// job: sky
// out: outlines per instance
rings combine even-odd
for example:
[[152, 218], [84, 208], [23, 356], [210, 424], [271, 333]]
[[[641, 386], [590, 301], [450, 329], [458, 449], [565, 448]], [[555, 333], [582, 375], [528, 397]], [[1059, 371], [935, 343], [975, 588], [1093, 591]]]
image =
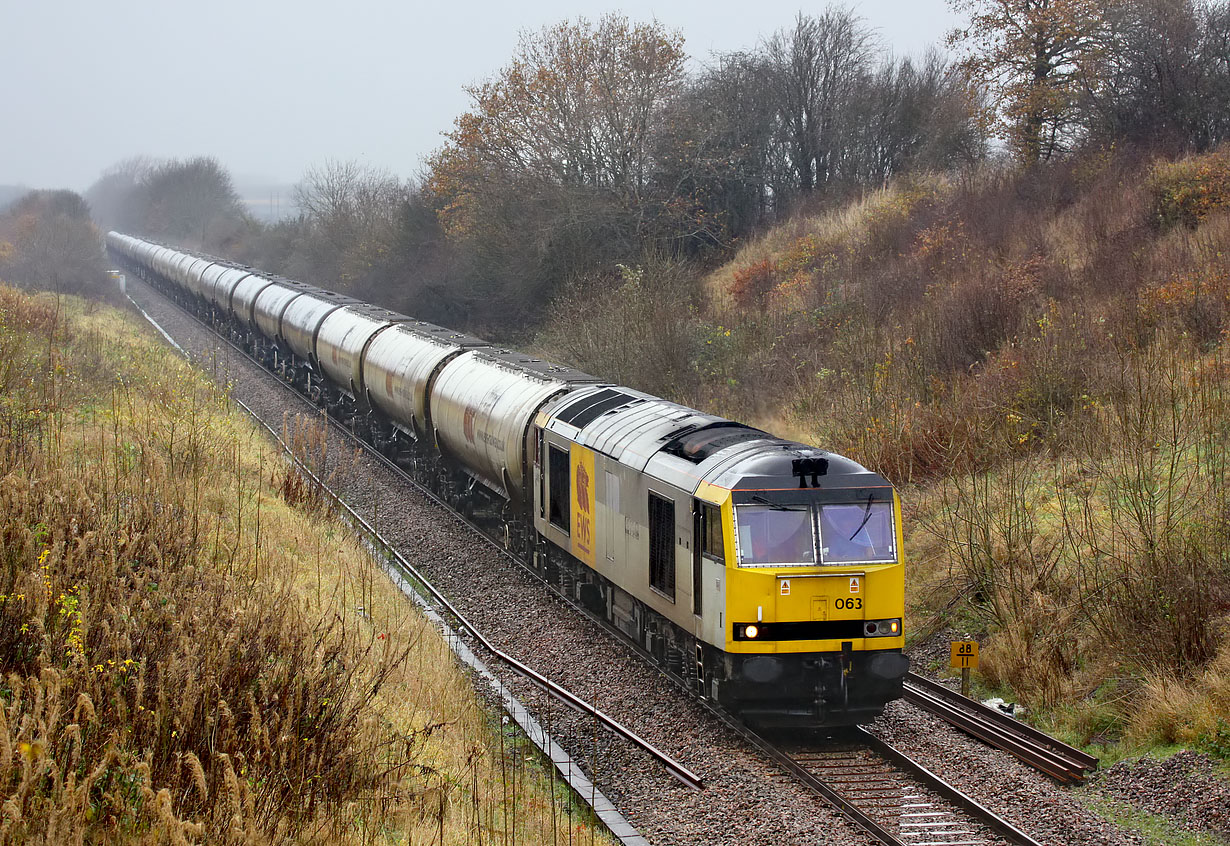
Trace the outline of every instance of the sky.
[[[213, 155], [242, 183], [292, 184], [310, 167], [331, 160], [354, 160], [406, 178], [420, 173], [424, 158], [444, 142], [443, 134], [471, 103], [463, 88], [492, 77], [514, 54], [519, 33], [581, 16], [593, 20], [615, 11], [635, 21], [655, 21], [681, 33], [693, 62], [705, 62], [715, 53], [749, 48], [792, 22], [798, 12], [819, 13], [825, 6], [793, 0], [625, 0], [617, 5], [586, 0], [514, 0], [505, 3], [462, 0], [348, 0], [211, 0], [192, 4], [167, 0], [0, 0], [0, 79], [7, 81], [0, 105], [0, 183], [84, 191], [109, 166], [138, 154], [160, 158]], [[919, 55], [958, 22], [943, 0], [863, 0], [848, 3], [895, 55]]]

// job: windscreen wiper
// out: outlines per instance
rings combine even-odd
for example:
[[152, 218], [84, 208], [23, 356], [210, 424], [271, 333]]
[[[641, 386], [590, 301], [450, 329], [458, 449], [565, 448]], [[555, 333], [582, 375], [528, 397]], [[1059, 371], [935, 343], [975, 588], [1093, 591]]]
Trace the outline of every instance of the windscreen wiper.
[[853, 541], [869, 520], [870, 516], [870, 509], [873, 499], [873, 495], [869, 494], [863, 520], [848, 539], [848, 541]]
[[795, 510], [771, 501], [759, 495], [752, 495], [750, 500], [765, 505], [776, 511], [788, 511]]

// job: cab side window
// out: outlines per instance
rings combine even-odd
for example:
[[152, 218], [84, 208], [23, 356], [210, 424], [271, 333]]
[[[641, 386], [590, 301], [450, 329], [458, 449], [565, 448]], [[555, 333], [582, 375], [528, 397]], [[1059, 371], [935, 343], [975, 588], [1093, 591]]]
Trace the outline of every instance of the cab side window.
[[707, 557], [719, 563], [725, 564], [725, 556], [720, 508], [706, 503], [701, 506], [702, 553]]
[[548, 446], [549, 495], [549, 519], [551, 524], [568, 534], [570, 528], [571, 504], [571, 489], [569, 453], [553, 444]]
[[693, 597], [693, 613], [697, 616], [702, 616], [703, 604], [703, 559], [707, 558], [724, 566], [725, 560], [720, 508], [709, 504], [697, 501], [695, 510], [696, 518], [692, 579]]

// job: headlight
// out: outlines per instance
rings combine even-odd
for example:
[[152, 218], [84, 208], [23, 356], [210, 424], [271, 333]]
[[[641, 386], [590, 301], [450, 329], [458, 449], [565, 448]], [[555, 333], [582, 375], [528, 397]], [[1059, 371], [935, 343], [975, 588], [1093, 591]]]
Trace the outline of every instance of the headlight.
[[902, 622], [900, 618], [892, 618], [881, 620], [871, 620], [865, 621], [864, 626], [865, 637], [893, 637], [900, 636], [902, 629]]
[[755, 639], [759, 634], [759, 628], [755, 625], [747, 625], [744, 629], [744, 636], [749, 639]]

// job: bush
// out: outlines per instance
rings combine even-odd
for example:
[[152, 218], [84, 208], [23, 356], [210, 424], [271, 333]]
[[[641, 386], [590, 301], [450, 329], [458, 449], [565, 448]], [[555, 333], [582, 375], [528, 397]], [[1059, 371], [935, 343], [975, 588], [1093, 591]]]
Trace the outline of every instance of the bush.
[[766, 297], [778, 285], [778, 275], [775, 262], [767, 258], [750, 265], [733, 270], [730, 293], [737, 305], [743, 308], [757, 307], [763, 304]]
[[1154, 224], [1164, 230], [1179, 226], [1194, 229], [1209, 216], [1226, 208], [1230, 203], [1230, 151], [1223, 148], [1211, 153], [1190, 157], [1174, 162], [1165, 162], [1154, 166], [1148, 180], [1152, 201], [1150, 211]]

